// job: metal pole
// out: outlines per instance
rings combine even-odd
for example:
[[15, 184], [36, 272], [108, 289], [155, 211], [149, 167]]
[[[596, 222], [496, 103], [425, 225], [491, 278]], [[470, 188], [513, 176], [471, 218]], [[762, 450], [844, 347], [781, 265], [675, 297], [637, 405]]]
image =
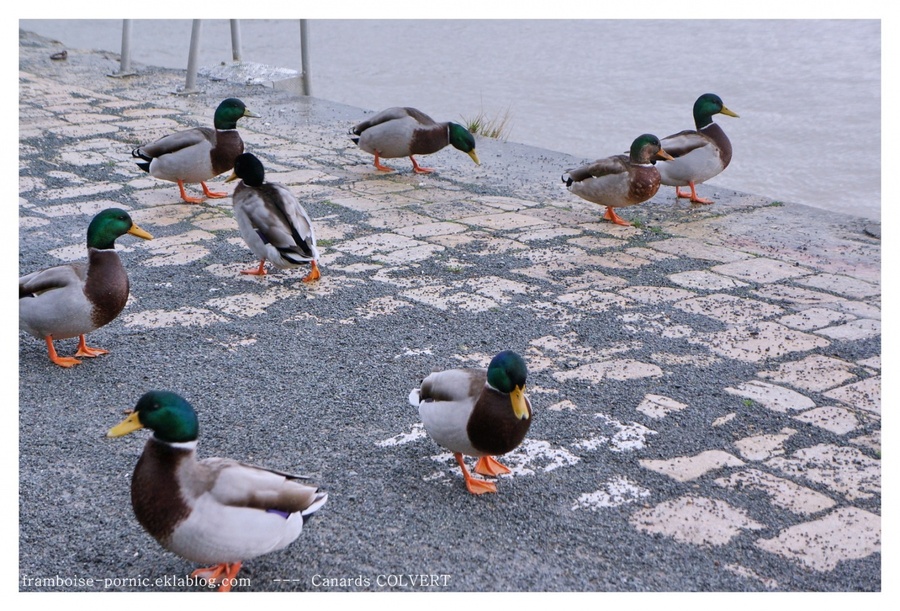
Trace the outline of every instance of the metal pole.
[[202, 20], [194, 19], [192, 25], [192, 29], [186, 81], [185, 87], [182, 93], [187, 94], [197, 92], [196, 86], [197, 67], [201, 34], [201, 28]]
[[119, 77], [130, 76], [136, 74], [131, 69], [131, 52], [130, 48], [131, 44], [132, 20], [128, 19], [123, 19], [120, 61], [120, 68], [118, 73], [107, 75], [111, 77]]
[[241, 33], [239, 20], [232, 19], [230, 21], [232, 45], [233, 61], [238, 62], [242, 62]]
[[307, 25], [308, 20], [301, 18], [300, 23], [301, 62], [301, 74], [302, 92], [304, 96], [311, 96], [311, 88], [309, 66], [308, 35]]

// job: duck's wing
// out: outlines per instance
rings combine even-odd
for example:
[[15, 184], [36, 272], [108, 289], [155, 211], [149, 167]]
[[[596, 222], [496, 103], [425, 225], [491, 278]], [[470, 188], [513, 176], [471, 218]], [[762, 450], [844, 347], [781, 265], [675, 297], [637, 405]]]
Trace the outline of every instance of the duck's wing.
[[289, 261], [292, 254], [299, 254], [303, 261], [317, 258], [314, 233], [311, 221], [303, 208], [287, 188], [275, 183], [267, 183], [259, 187], [241, 189], [236, 202], [252, 227], [264, 241], [276, 248]]
[[692, 151], [707, 145], [711, 142], [707, 137], [696, 131], [690, 130], [686, 130], [667, 137], [661, 141], [662, 148], [673, 157], [677, 158], [683, 156]]
[[486, 385], [486, 369], [472, 368], [461, 368], [432, 373], [424, 379], [419, 388], [418, 398], [420, 402], [429, 401], [442, 402], [475, 401]]
[[360, 135], [366, 130], [374, 126], [391, 121], [412, 118], [417, 122], [425, 126], [435, 125], [437, 123], [423, 112], [411, 107], [394, 107], [383, 110], [372, 117], [358, 124], [351, 129], [351, 134]]
[[197, 463], [201, 476], [193, 484], [205, 489], [219, 504], [234, 507], [246, 507], [269, 511], [274, 510], [290, 514], [299, 512], [306, 515], [318, 509], [327, 499], [327, 493], [322, 492], [316, 487], [296, 481], [300, 477], [286, 473], [222, 458], [208, 458]]
[[610, 157], [597, 160], [594, 162], [576, 169], [568, 170], [563, 177], [564, 182], [569, 186], [573, 183], [581, 182], [591, 178], [596, 178], [624, 173], [628, 171], [627, 161], [628, 157], [624, 155], [617, 155]]
[[136, 149], [132, 152], [133, 156], [149, 160], [173, 153], [204, 143], [214, 143], [216, 138], [214, 129], [206, 127], [199, 127], [164, 136], [153, 142]]
[[68, 287], [85, 282], [87, 270], [86, 265], [79, 263], [67, 265], [60, 265], [35, 272], [19, 278], [19, 298], [34, 296], [49, 291]]

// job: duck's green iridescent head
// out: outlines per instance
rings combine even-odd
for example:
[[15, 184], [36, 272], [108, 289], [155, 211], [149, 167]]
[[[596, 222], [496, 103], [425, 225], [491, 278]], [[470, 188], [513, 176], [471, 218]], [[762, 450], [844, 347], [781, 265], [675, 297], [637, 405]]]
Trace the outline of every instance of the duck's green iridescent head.
[[234, 180], [241, 179], [246, 185], [254, 187], [260, 186], [264, 183], [265, 171], [261, 162], [255, 155], [248, 153], [244, 153], [236, 157], [232, 174], [227, 178], [225, 182], [230, 182]]
[[658, 156], [661, 158], [671, 160], [671, 156], [663, 150], [660, 140], [654, 134], [643, 134], [634, 140], [630, 149], [630, 161], [634, 163], [646, 164], [655, 162], [655, 157]]
[[510, 351], [503, 351], [496, 355], [489, 364], [487, 372], [487, 381], [494, 388], [503, 393], [510, 395], [513, 410], [519, 419], [527, 419], [529, 414], [524, 396], [527, 374], [527, 368], [525, 362], [517, 353]]
[[122, 422], [108, 431], [107, 437], [120, 437], [142, 428], [150, 428], [159, 440], [171, 443], [195, 441], [198, 435], [198, 419], [192, 406], [182, 397], [174, 392], [164, 391], [149, 391], [140, 398], [133, 412]]
[[236, 129], [236, 124], [239, 119], [243, 117], [251, 117], [258, 118], [259, 116], [248, 109], [242, 101], [236, 98], [229, 98], [222, 101], [215, 111], [214, 120], [214, 125], [216, 129]]
[[92, 219], [87, 231], [87, 247], [98, 249], [113, 249], [116, 239], [127, 233], [145, 239], [152, 239], [152, 235], [137, 226], [126, 211], [118, 208], [108, 208], [99, 213]]
[[475, 151], [475, 141], [471, 132], [460, 124], [449, 122], [449, 142], [453, 147], [466, 153], [470, 156], [477, 165], [480, 165], [480, 162]]
[[739, 118], [737, 114], [725, 107], [722, 100], [717, 94], [707, 93], [700, 96], [696, 101], [693, 107], [693, 115], [697, 129], [701, 129], [712, 122], [712, 116], [716, 114], [724, 114], [732, 117]]

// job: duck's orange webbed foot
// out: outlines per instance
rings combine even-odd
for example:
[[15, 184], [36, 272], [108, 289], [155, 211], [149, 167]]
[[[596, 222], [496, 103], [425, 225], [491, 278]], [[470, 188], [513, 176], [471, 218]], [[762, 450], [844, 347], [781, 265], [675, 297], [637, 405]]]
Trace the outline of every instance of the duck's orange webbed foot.
[[202, 188], [205, 195], [209, 198], [223, 198], [229, 195], [225, 192], [216, 192], [209, 190], [209, 189], [205, 182], [201, 181], [200, 184]]
[[315, 261], [311, 261], [311, 271], [301, 280], [304, 282], [311, 282], [319, 279], [321, 276], [319, 269]]
[[103, 349], [90, 347], [86, 345], [85, 335], [79, 335], [79, 344], [75, 356], [84, 357], [91, 357], [91, 358], [99, 356], [103, 354], [108, 354], [110, 351]]
[[509, 468], [499, 462], [491, 456], [483, 456], [478, 459], [474, 468], [475, 472], [483, 475], [496, 477], [502, 474], [506, 474], [511, 472]]
[[67, 368], [72, 367], [81, 363], [81, 361], [72, 357], [60, 357], [57, 353], [53, 344], [53, 340], [51, 336], [47, 336], [45, 339], [48, 350], [48, 355], [51, 361], [59, 366]]
[[460, 467], [465, 480], [466, 487], [469, 492], [476, 495], [487, 493], [497, 493], [496, 486], [493, 482], [486, 481], [474, 478], [468, 471], [466, 467], [461, 454], [455, 453], [454, 455]]
[[267, 274], [265, 267], [265, 259], [260, 261], [259, 267], [241, 271], [240, 273], [246, 275], [253, 275], [262, 276]]
[[227, 592], [231, 590], [234, 579], [237, 575], [241, 567], [242, 562], [237, 562], [232, 564], [224, 563], [210, 567], [198, 569], [191, 573], [191, 577], [202, 578], [215, 584], [221, 583], [218, 591], [223, 592]]
[[197, 198], [187, 195], [184, 185], [184, 181], [178, 179], [177, 183], [179, 187], [181, 197], [185, 202], [190, 203], [199, 204], [204, 200], [201, 198]]
[[428, 174], [434, 172], [434, 169], [419, 166], [413, 156], [410, 156], [413, 165], [413, 169], [415, 173], [424, 174]]
[[375, 153], [374, 165], [379, 171], [386, 172], [392, 172], [395, 171], [391, 168], [382, 164], [381, 165], [379, 153]]
[[620, 217], [615, 213], [612, 207], [607, 206], [606, 211], [603, 218], [612, 222], [619, 225], [628, 226], [632, 226], [631, 224]]

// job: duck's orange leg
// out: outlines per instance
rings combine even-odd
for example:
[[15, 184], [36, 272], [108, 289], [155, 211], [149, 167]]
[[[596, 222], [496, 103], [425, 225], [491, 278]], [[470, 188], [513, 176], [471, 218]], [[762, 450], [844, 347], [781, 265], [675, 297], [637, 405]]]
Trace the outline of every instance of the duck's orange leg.
[[374, 162], [375, 167], [380, 171], [387, 172], [393, 172], [393, 169], [380, 163], [380, 156], [378, 152], [376, 152]]
[[53, 340], [51, 336], [46, 336], [45, 339], [47, 345], [49, 358], [54, 363], [60, 366], [68, 368], [81, 363], [81, 361], [72, 357], [60, 357], [57, 353], [53, 344]]
[[205, 182], [201, 181], [200, 184], [206, 196], [210, 198], [223, 198], [229, 195], [225, 192], [216, 192], [209, 190], [209, 189]]
[[690, 198], [690, 203], [706, 204], [704, 205], [715, 203], [710, 199], [701, 198], [697, 195], [694, 181], [690, 181], [689, 184], [690, 189], [690, 193], [682, 193], [677, 185], [676, 188], [676, 196], [679, 198]]
[[236, 577], [242, 565], [241, 561], [232, 564], [224, 563], [210, 567], [198, 569], [191, 573], [191, 577], [202, 578], [213, 583], [222, 583], [218, 590], [219, 592], [227, 592], [231, 590], [234, 578]]
[[199, 198], [188, 196], [185, 189], [183, 180], [176, 180], [179, 187], [181, 197], [185, 202], [192, 203], [201, 203], [203, 200]]
[[79, 344], [75, 356], [86, 357], [95, 357], [103, 354], [107, 354], [110, 352], [104, 349], [88, 347], [86, 344], [85, 334], [79, 335]]
[[265, 259], [262, 259], [258, 267], [253, 269], [244, 270], [239, 273], [249, 275], [255, 275], [262, 276], [267, 274], [265, 267]]
[[615, 224], [627, 226], [631, 226], [631, 224], [620, 217], [615, 213], [612, 207], [607, 206], [606, 212], [603, 218], [609, 220]]
[[311, 271], [301, 280], [304, 282], [310, 282], [320, 279], [321, 275], [318, 267], [316, 261], [310, 261]]
[[483, 475], [496, 477], [498, 475], [510, 473], [510, 469], [490, 456], [483, 456], [478, 459], [474, 468], [475, 472]]
[[413, 169], [415, 173], [426, 174], [431, 173], [434, 171], [432, 168], [428, 168], [419, 166], [413, 156], [410, 156], [413, 165]]
[[495, 483], [474, 478], [468, 471], [463, 460], [462, 454], [458, 453], [454, 453], [455, 458], [460, 467], [465, 480], [467, 489], [470, 493], [478, 495], [485, 493], [497, 493]]

